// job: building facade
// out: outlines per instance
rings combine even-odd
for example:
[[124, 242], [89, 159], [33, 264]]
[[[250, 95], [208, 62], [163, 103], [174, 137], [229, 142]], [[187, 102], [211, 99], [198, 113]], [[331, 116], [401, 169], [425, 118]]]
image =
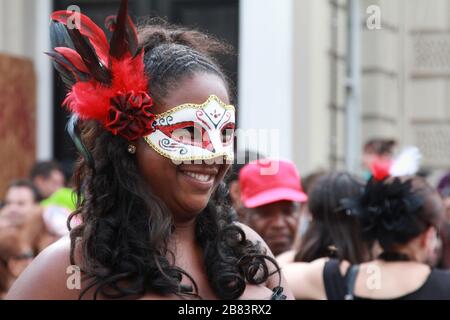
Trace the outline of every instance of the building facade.
[[[349, 126], [347, 114], [349, 53], [349, 28], [350, 0], [243, 0], [241, 13], [240, 89], [241, 126], [279, 127], [281, 140], [279, 154], [284, 157], [293, 158], [303, 172], [332, 168], [346, 168], [346, 157], [352, 156], [357, 160], [359, 155], [348, 155], [348, 144], [356, 143], [355, 152], [359, 153], [365, 140], [375, 137], [395, 138], [400, 145], [417, 145], [424, 154], [423, 165], [436, 175], [450, 168], [450, 93], [449, 89], [450, 43], [450, 0], [358, 0], [360, 35], [360, 112], [358, 119], [356, 138], [349, 137], [347, 132]], [[258, 35], [255, 40], [253, 35], [259, 33], [270, 36]], [[263, 70], [263, 75], [254, 70]]]

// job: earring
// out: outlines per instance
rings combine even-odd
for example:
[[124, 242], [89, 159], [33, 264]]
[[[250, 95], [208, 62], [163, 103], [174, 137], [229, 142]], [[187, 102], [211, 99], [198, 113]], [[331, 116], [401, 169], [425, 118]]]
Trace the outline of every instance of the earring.
[[131, 144], [127, 147], [129, 148], [127, 149], [130, 154], [135, 154], [136, 150], [136, 146], [135, 146]]

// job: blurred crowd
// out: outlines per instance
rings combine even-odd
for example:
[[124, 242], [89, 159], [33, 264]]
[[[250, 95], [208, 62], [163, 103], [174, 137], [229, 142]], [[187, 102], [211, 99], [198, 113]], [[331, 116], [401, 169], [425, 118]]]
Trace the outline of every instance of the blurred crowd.
[[[450, 270], [450, 172], [444, 175], [435, 186], [428, 181], [429, 172], [419, 169], [413, 177], [386, 178], [383, 183], [373, 181], [374, 167], [392, 164], [395, 155], [396, 141], [387, 139], [374, 139], [365, 143], [362, 157], [364, 172], [360, 177], [347, 172], [332, 172], [322, 171], [314, 172], [301, 179], [295, 165], [290, 161], [262, 159], [260, 155], [249, 152], [242, 153], [241, 157], [247, 160], [245, 165], [234, 165], [229, 181], [230, 197], [239, 219], [259, 233], [275, 255], [297, 299], [344, 299], [347, 295], [350, 266], [375, 266], [384, 272], [384, 279], [392, 277], [391, 282], [383, 283], [386, 290], [372, 298], [450, 299], [448, 288], [441, 290], [439, 286], [449, 287], [450, 272], [444, 272], [441, 279], [434, 271], [421, 278], [415, 275], [422, 269], [414, 270], [416, 264], [429, 270]], [[354, 214], [354, 207], [344, 205], [351, 199], [359, 199], [358, 210], [364, 214]], [[273, 161], [279, 169], [276, 175], [262, 175], [264, 168], [274, 167]], [[364, 297], [370, 296], [374, 293], [369, 290]], [[386, 261], [398, 262], [393, 264], [385, 264]], [[405, 277], [404, 286], [399, 282]], [[396, 271], [392, 266], [400, 266]], [[420, 203], [413, 208], [415, 201]]]
[[66, 178], [60, 164], [55, 161], [41, 161], [36, 163], [31, 170], [27, 179], [19, 179], [9, 182], [5, 195], [0, 204], [0, 297], [4, 296], [14, 281], [20, 274], [43, 249], [69, 232], [67, 225], [67, 218], [76, 207], [76, 197], [70, 188], [66, 188]]
[[[313, 268], [321, 258], [335, 259], [353, 264], [361, 264], [375, 259], [386, 250], [386, 235], [377, 239], [364, 239], [363, 225], [357, 216], [349, 213], [349, 209], [343, 206], [343, 200], [362, 195], [365, 186], [372, 176], [374, 162], [390, 161], [394, 157], [395, 141], [383, 139], [374, 139], [364, 144], [363, 157], [364, 175], [356, 176], [347, 172], [336, 172], [318, 171], [302, 177], [293, 162], [279, 159], [269, 159], [260, 154], [249, 151], [239, 152], [227, 178], [230, 203], [240, 221], [254, 229], [266, 242], [284, 271], [288, 282], [294, 291], [299, 278], [304, 285], [300, 294], [296, 294], [297, 298], [321, 298], [321, 294], [316, 295], [314, 287], [308, 292], [308, 275], [314, 275]], [[68, 184], [61, 166], [55, 161], [36, 162], [31, 170], [28, 178], [12, 181], [9, 185], [0, 206], [0, 297], [4, 296], [16, 278], [43, 249], [69, 232], [67, 224], [68, 216], [76, 209], [77, 197]], [[435, 187], [426, 181], [426, 173], [419, 171], [415, 183], [431, 189], [423, 197], [425, 202], [430, 201], [434, 216], [440, 216], [428, 225], [436, 227], [437, 232], [426, 236], [432, 239], [423, 243], [415, 241], [430, 230], [428, 228], [418, 230], [400, 229], [410, 236], [399, 242], [395, 247], [420, 258], [421, 262], [433, 268], [450, 269], [450, 172], [443, 176]], [[318, 272], [320, 280], [326, 267], [322, 265]], [[331, 298], [328, 290], [324, 298]]]

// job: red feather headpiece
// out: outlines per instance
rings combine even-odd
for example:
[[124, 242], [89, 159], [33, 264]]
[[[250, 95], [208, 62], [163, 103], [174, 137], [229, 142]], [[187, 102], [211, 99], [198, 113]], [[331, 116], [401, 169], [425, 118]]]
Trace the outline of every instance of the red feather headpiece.
[[[136, 28], [127, 12], [128, 0], [122, 0], [117, 18], [109, 17], [106, 21], [108, 27], [113, 33], [109, 44], [103, 31], [93, 21], [83, 14], [66, 11], [57, 11], [52, 14], [51, 36], [54, 48], [52, 52], [48, 53], [54, 60], [54, 64], [62, 79], [70, 90], [62, 104], [81, 119], [95, 119], [102, 123], [104, 127], [115, 135], [120, 135], [128, 140], [133, 140], [151, 133], [154, 116], [152, 112], [153, 100], [148, 94], [148, 80], [145, 74], [143, 59], [144, 51], [138, 48], [138, 44]], [[74, 20], [74, 15], [79, 15], [80, 26], [68, 27], [68, 21]]]
[[390, 170], [392, 165], [392, 161], [387, 159], [382, 159], [378, 157], [373, 160], [371, 164], [371, 169], [370, 167], [373, 177], [378, 181], [382, 181], [388, 177], [390, 176]]
[[401, 153], [392, 160], [378, 157], [374, 159], [371, 165], [371, 169], [373, 177], [378, 181], [382, 181], [389, 177], [399, 177], [404, 176], [415, 175], [419, 169], [422, 156], [419, 149], [413, 146], [411, 146], [403, 149]]

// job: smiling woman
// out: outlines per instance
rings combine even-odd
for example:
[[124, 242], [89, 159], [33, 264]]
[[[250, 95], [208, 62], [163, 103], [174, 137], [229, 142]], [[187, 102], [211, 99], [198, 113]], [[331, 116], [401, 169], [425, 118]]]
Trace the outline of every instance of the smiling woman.
[[[65, 103], [74, 114], [72, 124], [78, 123], [79, 137], [74, 127], [71, 133], [83, 157], [79, 161], [74, 179], [79, 196], [79, 203], [73, 215], [80, 217], [82, 222], [71, 231], [70, 239], [63, 239], [43, 252], [15, 283], [7, 297], [14, 299], [128, 298], [161, 299], [191, 297], [210, 299], [266, 299], [287, 297], [280, 294], [284, 280], [270, 250], [254, 231], [234, 221], [230, 208], [225, 203], [226, 192], [223, 177], [229, 168], [232, 157], [232, 131], [234, 127], [234, 109], [230, 104], [229, 84], [212, 55], [228, 50], [226, 46], [200, 32], [151, 23], [141, 27], [137, 33], [126, 12], [128, 2], [122, 1], [117, 20], [109, 20], [113, 34], [109, 45], [102, 31], [86, 17], [81, 15], [81, 30], [64, 27], [69, 19], [66, 12], [54, 12], [52, 26], [55, 49], [50, 54], [55, 60], [57, 69], [70, 90]], [[79, 288], [67, 288], [67, 269], [70, 265], [78, 265], [84, 277]], [[203, 132], [200, 145], [194, 133], [194, 127]], [[174, 134], [175, 129], [185, 129], [182, 140]], [[286, 289], [285, 294], [291, 299], [291, 293]]]
[[[144, 178], [155, 193], [172, 212], [174, 220], [189, 220], [205, 208], [212, 195], [222, 181], [224, 176], [230, 165], [222, 157], [233, 158], [232, 146], [225, 155], [220, 151], [224, 148], [220, 140], [212, 152], [202, 147], [195, 147], [188, 143], [179, 143], [163, 132], [165, 127], [174, 126], [188, 122], [197, 123], [200, 128], [203, 123], [197, 119], [198, 110], [205, 110], [191, 107], [193, 105], [182, 105], [187, 102], [200, 106], [206, 101], [210, 99], [209, 95], [214, 93], [219, 101], [224, 101], [224, 105], [230, 102], [223, 78], [211, 73], [199, 72], [185, 76], [172, 91], [169, 97], [165, 98], [164, 104], [159, 104], [158, 114], [183, 107], [174, 113], [170, 124], [163, 125], [156, 121], [158, 130], [146, 137], [136, 142], [136, 155], [138, 167]], [[166, 150], [159, 141], [168, 140], [175, 148]], [[218, 130], [211, 130], [205, 126], [210, 136], [216, 135]], [[215, 157], [209, 162], [201, 161], [203, 157]], [[183, 155], [180, 151], [182, 147], [186, 151]], [[182, 118], [177, 122], [177, 113]], [[184, 116], [178, 113], [184, 111]], [[185, 160], [180, 162], [179, 157]], [[191, 162], [201, 162], [196, 164]]]

